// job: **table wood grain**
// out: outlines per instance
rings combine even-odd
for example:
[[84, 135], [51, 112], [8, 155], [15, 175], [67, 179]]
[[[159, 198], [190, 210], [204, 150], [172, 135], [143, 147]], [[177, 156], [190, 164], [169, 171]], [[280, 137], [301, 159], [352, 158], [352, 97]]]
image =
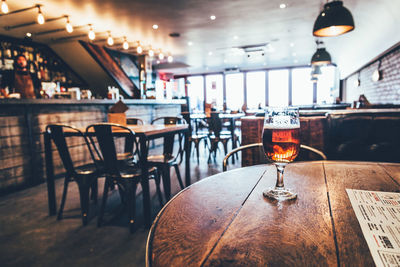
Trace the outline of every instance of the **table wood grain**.
[[285, 172], [285, 186], [291, 188], [299, 194], [296, 200], [281, 202], [265, 199], [261, 193], [264, 189], [275, 184], [276, 178], [276, 168], [271, 165], [262, 165], [242, 168], [212, 176], [192, 185], [179, 193], [160, 212], [154, 222], [148, 237], [146, 256], [147, 266], [374, 266], [373, 260], [345, 190], [346, 188], [366, 190], [400, 192], [400, 164], [328, 161], [306, 162], [289, 164]]

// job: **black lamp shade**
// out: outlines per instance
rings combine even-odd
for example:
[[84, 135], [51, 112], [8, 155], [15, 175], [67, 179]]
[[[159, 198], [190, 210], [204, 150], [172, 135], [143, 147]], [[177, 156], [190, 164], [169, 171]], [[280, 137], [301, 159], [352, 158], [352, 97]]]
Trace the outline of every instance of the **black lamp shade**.
[[313, 33], [314, 36], [323, 37], [337, 36], [353, 30], [355, 26], [354, 25], [354, 21], [352, 15], [348, 9], [344, 7], [342, 1], [334, 1], [328, 3], [324, 5], [324, 8], [317, 18], [314, 24]]
[[323, 65], [330, 64], [331, 62], [331, 57], [329, 53], [327, 52], [325, 48], [318, 48], [317, 50], [312, 57], [311, 62], [312, 65]]

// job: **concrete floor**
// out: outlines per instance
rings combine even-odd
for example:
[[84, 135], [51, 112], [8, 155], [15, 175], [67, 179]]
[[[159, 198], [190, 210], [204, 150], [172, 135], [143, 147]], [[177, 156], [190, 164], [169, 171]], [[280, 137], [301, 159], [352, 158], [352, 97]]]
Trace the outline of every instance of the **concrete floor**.
[[[71, 183], [69, 187], [66, 204], [64, 211], [64, 219], [57, 221], [55, 216], [48, 216], [47, 195], [46, 183], [44, 184], [9, 195], [0, 198], [0, 266], [136, 266], [145, 266], [145, 248], [148, 231], [143, 225], [142, 194], [137, 195], [137, 219], [136, 232], [130, 235], [127, 220], [127, 216], [123, 211], [117, 190], [111, 192], [108, 200], [104, 224], [100, 229], [96, 225], [97, 219], [96, 215], [99, 204], [97, 207], [92, 203], [90, 207], [89, 222], [87, 226], [83, 227], [81, 222], [79, 198], [76, 183]], [[215, 163], [207, 164], [208, 152], [201, 152], [200, 165], [193, 156], [191, 164], [191, 175], [192, 183], [204, 178], [222, 171], [222, 152], [220, 152]], [[161, 208], [156, 197], [154, 181], [150, 181], [152, 196], [153, 219]], [[57, 205], [59, 205], [62, 193], [63, 179], [57, 179], [56, 184]], [[172, 172], [172, 191], [175, 195], [179, 190], [174, 170]], [[102, 186], [105, 178], [101, 178], [99, 188], [99, 200], [103, 190]], [[184, 163], [180, 169], [184, 175]]]

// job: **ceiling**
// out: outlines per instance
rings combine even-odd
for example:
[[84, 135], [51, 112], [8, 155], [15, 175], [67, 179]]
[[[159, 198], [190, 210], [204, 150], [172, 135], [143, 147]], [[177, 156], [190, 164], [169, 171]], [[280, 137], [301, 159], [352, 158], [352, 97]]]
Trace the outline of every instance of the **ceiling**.
[[[315, 39], [312, 35], [313, 24], [321, 9], [326, 1], [318, 0], [174, 0], [167, 1], [155, 0], [30, 0], [7, 0], [10, 11], [39, 4], [43, 4], [42, 11], [46, 19], [54, 18], [67, 14], [73, 26], [92, 24], [96, 33], [96, 40], [105, 40], [108, 30], [115, 38], [116, 47], [121, 47], [124, 35], [133, 47], [139, 40], [146, 48], [161, 49], [165, 54], [172, 53], [176, 64], [161, 64], [161, 69], [178, 74], [221, 71], [228, 68], [252, 69], [307, 65], [316, 49]], [[400, 34], [396, 27], [400, 22], [400, 0], [344, 0], [344, 5], [352, 12], [356, 26], [355, 30], [342, 36], [323, 38], [328, 51], [339, 68], [343, 78], [387, 49], [400, 41]], [[49, 44], [60, 42], [72, 42], [80, 38], [66, 39], [61, 38], [81, 35], [80, 39], [87, 40], [87, 25], [69, 34], [65, 31], [37, 36], [35, 33], [65, 27], [65, 19], [8, 30], [3, 27], [36, 21], [37, 9], [0, 17], [0, 34], [23, 38], [27, 32], [33, 33], [33, 40]], [[264, 55], [260, 52], [245, 53], [236, 47], [245, 46], [265, 43]], [[180, 37], [174, 38], [169, 36], [170, 33], [179, 33]], [[152, 29], [153, 24], [160, 25], [157, 30]], [[286, 4], [286, 8], [279, 8], [282, 3]], [[210, 19], [211, 15], [217, 16], [215, 20]]]

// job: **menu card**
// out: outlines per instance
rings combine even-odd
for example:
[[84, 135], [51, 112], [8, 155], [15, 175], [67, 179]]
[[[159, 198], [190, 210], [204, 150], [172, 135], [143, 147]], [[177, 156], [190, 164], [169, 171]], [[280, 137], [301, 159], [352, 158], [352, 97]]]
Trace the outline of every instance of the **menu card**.
[[387, 192], [369, 191], [349, 189], [346, 189], [354, 211], [361, 227], [364, 236], [366, 240], [375, 263], [377, 267], [384, 266], [400, 266], [400, 193]]

